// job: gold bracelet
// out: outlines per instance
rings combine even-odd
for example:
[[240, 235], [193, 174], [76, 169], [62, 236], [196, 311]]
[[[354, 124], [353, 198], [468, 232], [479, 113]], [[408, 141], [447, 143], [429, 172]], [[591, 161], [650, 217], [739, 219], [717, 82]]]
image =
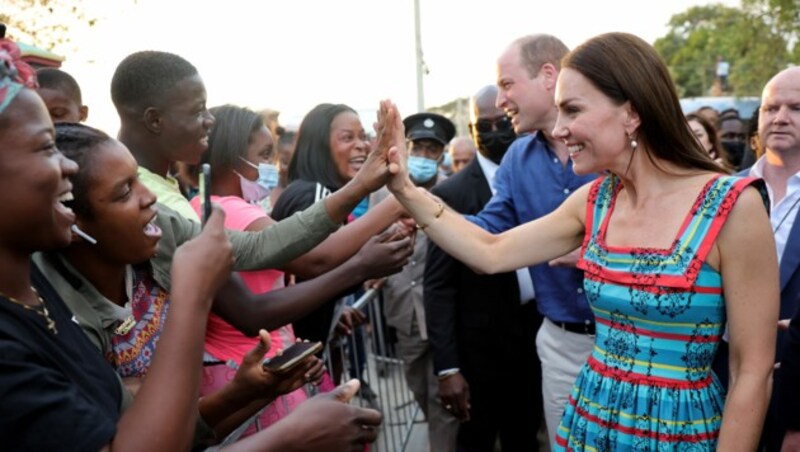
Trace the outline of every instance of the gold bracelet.
[[[443, 203], [437, 203], [438, 205], [438, 210], [434, 215], [434, 220], [440, 218], [443, 213], [445, 208]], [[419, 230], [423, 230], [427, 228], [429, 225], [423, 225], [417, 224], [416, 228]]]

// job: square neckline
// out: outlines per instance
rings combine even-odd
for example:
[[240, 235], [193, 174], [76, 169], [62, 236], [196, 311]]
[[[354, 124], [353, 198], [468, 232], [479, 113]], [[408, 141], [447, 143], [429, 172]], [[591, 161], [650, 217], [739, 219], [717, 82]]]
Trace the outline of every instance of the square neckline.
[[673, 240], [672, 245], [668, 248], [649, 247], [639, 246], [623, 246], [609, 245], [606, 241], [606, 237], [608, 226], [616, 204], [617, 196], [623, 187], [623, 185], [616, 176], [613, 177], [617, 180], [614, 184], [608, 209], [604, 217], [596, 236], [596, 243], [604, 250], [614, 253], [626, 253], [636, 250], [646, 250], [647, 252], [666, 256], [673, 255], [688, 227], [694, 219], [693, 213], [698, 205], [702, 200], [716, 181], [718, 181], [724, 174], [717, 174], [707, 181], [697, 195], [694, 201], [685, 215], [684, 219]]

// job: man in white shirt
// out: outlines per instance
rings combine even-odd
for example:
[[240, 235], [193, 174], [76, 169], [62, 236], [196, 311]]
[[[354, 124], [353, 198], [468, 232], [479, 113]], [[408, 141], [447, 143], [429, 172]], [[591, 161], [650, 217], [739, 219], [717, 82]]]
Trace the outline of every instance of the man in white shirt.
[[[800, 222], [796, 221], [800, 202], [800, 67], [793, 67], [780, 72], [769, 81], [763, 90], [758, 129], [760, 140], [766, 152], [749, 171], [750, 176], [763, 178], [766, 183], [771, 203], [770, 214], [780, 268], [780, 281], [781, 295], [780, 318], [787, 322], [800, 306]], [[800, 425], [787, 424], [787, 416], [778, 416], [777, 409], [788, 401], [782, 398], [782, 385], [797, 385], [798, 381], [792, 381], [782, 378], [782, 371], [779, 367], [775, 372], [771, 405], [765, 424], [763, 439], [768, 451], [779, 450], [785, 433], [787, 443], [791, 441], [800, 446]], [[789, 356], [785, 334], [781, 331], [778, 336], [775, 359], [779, 362], [789, 359], [798, 360], [800, 356]], [[797, 405], [790, 407], [790, 411], [798, 411]]]

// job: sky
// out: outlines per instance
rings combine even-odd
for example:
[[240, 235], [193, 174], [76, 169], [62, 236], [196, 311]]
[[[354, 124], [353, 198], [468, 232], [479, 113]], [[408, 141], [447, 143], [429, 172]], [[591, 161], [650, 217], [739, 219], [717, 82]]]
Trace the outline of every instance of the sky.
[[[417, 99], [414, 24], [414, 0], [226, 0], [219, 2], [179, 0], [86, 0], [87, 7], [101, 19], [94, 27], [73, 26], [70, 48], [57, 49], [67, 58], [62, 68], [77, 78], [90, 111], [88, 123], [116, 135], [119, 123], [109, 95], [110, 80], [117, 64], [128, 54], [141, 50], [163, 50], [181, 55], [196, 66], [207, 87], [209, 107], [229, 103], [257, 109], [270, 108], [280, 111], [280, 122], [288, 126], [297, 125], [307, 111], [322, 102], [345, 103], [359, 111], [366, 126], [372, 123], [379, 99], [390, 98], [396, 102], [403, 116], [417, 112]], [[625, 0], [561, 0], [548, 2], [529, 0], [420, 0], [422, 50], [429, 73], [423, 77], [425, 107], [434, 107], [472, 94], [485, 85], [495, 83], [495, 61], [510, 41], [531, 33], [549, 33], [561, 38], [570, 49], [596, 34], [613, 31], [631, 32], [651, 43], [666, 34], [669, 18], [695, 5], [715, 3], [736, 6], [739, 0], [681, 0], [659, 1]]]

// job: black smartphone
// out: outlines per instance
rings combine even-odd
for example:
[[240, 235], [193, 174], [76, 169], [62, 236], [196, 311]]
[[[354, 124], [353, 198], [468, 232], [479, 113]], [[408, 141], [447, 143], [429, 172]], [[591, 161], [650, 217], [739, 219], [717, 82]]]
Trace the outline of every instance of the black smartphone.
[[201, 216], [202, 225], [205, 225], [211, 214], [212, 209], [211, 198], [211, 184], [210, 173], [211, 171], [209, 163], [204, 163], [201, 167], [199, 186], [199, 193], [201, 202], [201, 206], [202, 218]]
[[307, 357], [321, 351], [323, 347], [321, 342], [296, 342], [280, 354], [270, 359], [263, 364], [265, 369], [275, 372], [285, 372], [291, 370], [303, 361]]

